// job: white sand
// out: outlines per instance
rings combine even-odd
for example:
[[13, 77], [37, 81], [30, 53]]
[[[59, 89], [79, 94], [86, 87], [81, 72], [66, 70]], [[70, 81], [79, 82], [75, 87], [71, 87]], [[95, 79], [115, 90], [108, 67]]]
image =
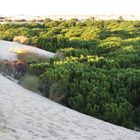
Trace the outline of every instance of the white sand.
[[113, 125], [108, 123], [80, 113], [58, 104], [42, 96], [27, 90], [13, 82], [0, 75], [0, 140], [140, 140], [140, 133], [121, 127]]
[[8, 41], [0, 40], [0, 59], [16, 59], [17, 57], [16, 52], [15, 54], [15, 50], [25, 50], [30, 52], [33, 53], [37, 54], [41, 56], [47, 57], [51, 58], [49, 57], [54, 57], [55, 54], [41, 49], [34, 47], [26, 45], [21, 44], [16, 42], [12, 42]]

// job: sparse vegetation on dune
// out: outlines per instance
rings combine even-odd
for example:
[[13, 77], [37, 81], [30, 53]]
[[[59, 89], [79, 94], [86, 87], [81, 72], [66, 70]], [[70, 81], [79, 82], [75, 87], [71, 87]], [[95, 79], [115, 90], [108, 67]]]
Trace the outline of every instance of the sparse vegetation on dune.
[[25, 60], [32, 63], [38, 63], [49, 62], [49, 59], [51, 59], [44, 56], [42, 56], [36, 53], [28, 52], [24, 52], [22, 53], [17, 53], [17, 58], [20, 60]]
[[21, 80], [20, 78], [19, 84], [27, 89], [29, 89], [30, 90], [41, 94], [39, 90], [40, 85], [40, 81], [39, 77], [30, 75], [25, 75], [24, 78], [23, 76]]

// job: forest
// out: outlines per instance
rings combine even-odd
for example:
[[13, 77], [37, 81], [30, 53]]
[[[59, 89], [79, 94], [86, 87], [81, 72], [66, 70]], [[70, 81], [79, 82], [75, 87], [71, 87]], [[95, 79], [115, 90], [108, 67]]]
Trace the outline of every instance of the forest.
[[58, 19], [60, 20], [53, 20], [46, 17], [42, 24], [34, 22], [30, 23], [22, 23], [18, 24], [10, 23], [0, 25], [0, 39], [12, 41], [15, 36], [22, 35], [28, 37], [30, 45], [38, 47], [42, 49], [56, 53], [55, 57], [50, 59], [45, 62], [41, 62], [37, 61], [29, 66], [28, 74], [36, 76], [39, 78], [39, 84], [37, 87], [41, 94], [61, 104], [78, 111], [95, 117], [117, 125], [132, 129], [136, 127], [140, 127], [140, 21], [127, 21], [122, 19], [114, 20], [95, 20], [93, 17], [85, 20], [78, 20], [76, 17], [69, 20]]

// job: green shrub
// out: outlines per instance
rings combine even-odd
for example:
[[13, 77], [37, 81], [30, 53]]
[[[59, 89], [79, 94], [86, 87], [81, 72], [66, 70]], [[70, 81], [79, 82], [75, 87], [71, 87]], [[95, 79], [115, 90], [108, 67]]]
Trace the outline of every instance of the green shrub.
[[35, 92], [40, 93], [39, 89], [40, 87], [40, 81], [38, 77], [36, 76], [31, 75], [27, 75], [23, 77], [19, 82], [19, 84], [27, 89], [28, 89]]
[[139, 127], [140, 127], [140, 105], [137, 109], [136, 107], [135, 114], [135, 125]]
[[51, 85], [49, 92], [49, 97], [50, 99], [59, 103], [67, 105], [66, 104], [67, 100], [66, 102], [67, 98], [66, 100], [67, 96], [67, 94], [68, 90], [67, 92], [68, 88], [67, 90], [67, 85], [63, 83], [64, 84], [59, 83], [55, 83]]

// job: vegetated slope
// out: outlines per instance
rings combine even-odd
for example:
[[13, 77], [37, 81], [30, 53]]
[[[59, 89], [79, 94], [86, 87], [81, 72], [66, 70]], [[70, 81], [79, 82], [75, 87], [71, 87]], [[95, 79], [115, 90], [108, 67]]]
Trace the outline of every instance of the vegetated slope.
[[0, 58], [3, 59], [16, 59], [17, 57], [16, 53], [22, 53], [27, 52], [36, 54], [41, 56], [48, 57], [50, 58], [54, 56], [54, 53], [49, 52], [38, 48], [26, 45], [25, 45], [15, 42], [6, 41], [0, 40]]
[[102, 140], [102, 139], [106, 140], [110, 139], [111, 140], [140, 140], [140, 133], [110, 124], [108, 123], [94, 118], [77, 112], [60, 105], [49, 100], [42, 96], [27, 90], [13, 82], [0, 75], [0, 140], [14, 140], [18, 139], [23, 140], [64, 140], [68, 139], [75, 140]]
[[50, 59], [49, 64], [43, 64], [42, 62], [34, 65], [30, 65], [32, 70], [31, 73], [40, 78], [40, 87], [37, 89], [46, 96], [73, 109], [109, 122], [118, 125], [133, 129], [136, 127], [140, 127], [140, 87], [139, 89], [140, 81], [140, 30], [140, 21], [126, 21], [121, 18], [118, 20], [95, 20], [94, 17], [82, 21], [75, 18], [68, 20], [52, 20], [48, 18], [44, 19], [43, 24], [32, 23], [18, 24], [9, 23], [0, 25], [0, 39], [12, 41], [15, 36], [27, 36], [29, 39], [29, 43], [45, 50], [53, 52], [57, 52], [55, 59]]

